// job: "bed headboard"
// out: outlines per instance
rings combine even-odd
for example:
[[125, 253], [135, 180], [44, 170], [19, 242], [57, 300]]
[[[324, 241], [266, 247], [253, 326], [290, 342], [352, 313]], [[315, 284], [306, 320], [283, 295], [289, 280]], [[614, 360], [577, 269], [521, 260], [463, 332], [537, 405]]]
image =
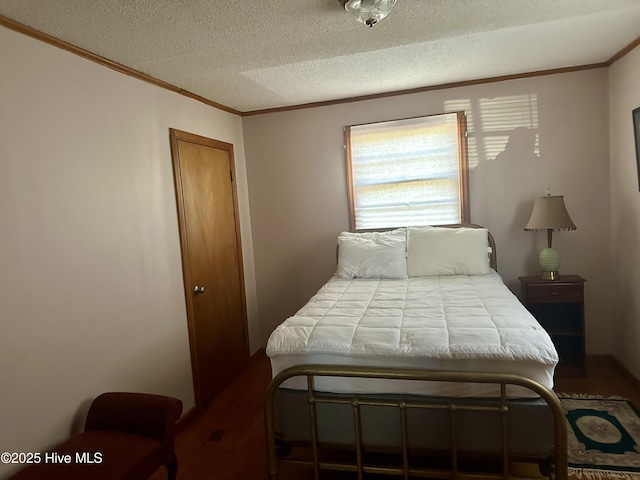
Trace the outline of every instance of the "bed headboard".
[[[491, 268], [497, 271], [497, 255], [495, 241], [490, 231], [487, 230], [488, 234], [488, 240], [491, 250], [489, 259]], [[453, 228], [459, 228], [463, 227], [468, 228], [485, 228], [483, 226], [471, 223], [461, 223], [459, 224], [455, 224], [437, 225], [434, 227]], [[395, 229], [399, 227], [392, 227], [394, 228], [374, 229], [362, 230], [358, 230], [358, 232], [390, 231]]]

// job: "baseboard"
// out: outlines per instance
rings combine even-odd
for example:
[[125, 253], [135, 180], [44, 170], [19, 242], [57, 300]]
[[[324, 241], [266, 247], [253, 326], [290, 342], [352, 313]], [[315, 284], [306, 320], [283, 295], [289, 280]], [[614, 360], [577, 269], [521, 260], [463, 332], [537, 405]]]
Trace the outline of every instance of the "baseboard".
[[587, 355], [586, 359], [588, 368], [589, 364], [594, 366], [603, 365], [610, 366], [619, 372], [624, 378], [627, 381], [636, 389], [640, 390], [640, 380], [634, 375], [613, 355]]
[[640, 380], [634, 375], [614, 356], [610, 356], [610, 360], [613, 365], [625, 378], [630, 383], [637, 389], [640, 390]]
[[176, 422], [175, 430], [176, 434], [182, 430], [199, 416], [200, 413], [196, 407], [194, 406], [182, 415], [180, 419]]
[[593, 354], [586, 355], [586, 362], [588, 367], [589, 365], [596, 366], [613, 366], [615, 367], [612, 355], [608, 355], [600, 354], [597, 355]]
[[[201, 415], [202, 411], [195, 406], [194, 406], [183, 414], [176, 424], [176, 433], [180, 432], [183, 429], [189, 424], [197, 419]], [[250, 364], [262, 360], [266, 355], [265, 348], [259, 348], [255, 353], [250, 356], [249, 362]]]
[[266, 347], [262, 347], [252, 354], [250, 358], [250, 362], [254, 362], [266, 356]]

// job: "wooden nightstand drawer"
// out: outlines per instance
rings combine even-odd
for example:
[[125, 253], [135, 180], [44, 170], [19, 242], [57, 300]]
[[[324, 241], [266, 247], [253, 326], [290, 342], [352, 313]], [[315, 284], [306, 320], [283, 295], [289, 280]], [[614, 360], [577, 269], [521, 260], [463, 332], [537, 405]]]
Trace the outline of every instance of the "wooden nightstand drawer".
[[559, 285], [546, 284], [542, 285], [527, 285], [527, 303], [579, 303], [583, 301], [583, 285]]

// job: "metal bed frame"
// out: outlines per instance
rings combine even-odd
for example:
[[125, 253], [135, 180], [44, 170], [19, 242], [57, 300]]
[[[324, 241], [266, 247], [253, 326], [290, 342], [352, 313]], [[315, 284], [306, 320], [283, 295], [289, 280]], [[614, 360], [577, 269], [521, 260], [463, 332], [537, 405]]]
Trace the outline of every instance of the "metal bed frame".
[[[406, 480], [410, 478], [448, 478], [455, 479], [500, 478], [504, 479], [515, 478], [510, 471], [510, 464], [514, 457], [509, 450], [509, 417], [510, 407], [507, 395], [507, 385], [515, 385], [524, 387], [536, 393], [547, 404], [553, 419], [553, 451], [546, 456], [534, 455], [533, 459], [549, 466], [549, 479], [566, 480], [568, 475], [566, 422], [563, 408], [555, 393], [538, 382], [518, 375], [386, 368], [369, 368], [345, 366], [301, 365], [287, 369], [275, 377], [268, 387], [265, 405], [265, 425], [266, 431], [268, 474], [270, 480], [277, 480], [281, 464], [288, 464], [311, 467], [316, 480], [320, 479], [321, 471], [355, 472], [359, 480], [366, 474], [379, 474], [399, 476]], [[462, 402], [456, 398], [434, 401], [434, 397], [404, 399], [392, 398], [374, 398], [370, 396], [353, 394], [337, 396], [315, 390], [315, 377], [353, 377], [379, 379], [497, 384], [501, 395], [489, 405], [477, 403]], [[499, 412], [501, 435], [501, 472], [468, 472], [460, 468], [460, 457], [455, 432], [457, 414], [466, 410]], [[306, 394], [311, 422], [311, 436], [307, 446], [311, 448], [311, 459], [288, 458], [279, 451], [276, 411], [276, 393], [286, 379], [301, 376], [308, 378]], [[448, 411], [450, 437], [449, 454], [450, 463], [449, 468], [438, 468], [428, 463], [417, 464], [409, 444], [407, 416], [410, 409], [439, 409]], [[363, 440], [361, 407], [370, 405], [399, 408], [401, 440], [399, 463], [379, 464], [380, 455], [376, 455], [374, 463], [365, 458], [366, 449]], [[351, 405], [353, 413], [353, 425], [355, 437], [355, 459], [321, 459], [324, 447], [318, 439], [318, 425], [323, 419], [318, 416], [317, 406], [324, 403]]]

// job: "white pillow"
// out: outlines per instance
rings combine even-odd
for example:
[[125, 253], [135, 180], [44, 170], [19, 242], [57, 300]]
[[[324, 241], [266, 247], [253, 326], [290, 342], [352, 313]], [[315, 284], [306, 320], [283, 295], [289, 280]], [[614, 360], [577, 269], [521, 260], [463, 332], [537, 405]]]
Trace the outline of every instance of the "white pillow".
[[482, 228], [444, 228], [430, 227], [426, 228], [414, 227], [409, 227], [407, 231], [407, 255], [408, 273], [410, 277], [436, 275], [483, 275], [490, 273], [488, 231]]
[[369, 232], [359, 233], [343, 232], [338, 238], [338, 264], [336, 275], [342, 278], [407, 278], [406, 243], [406, 234], [404, 229], [398, 229], [388, 232]]

